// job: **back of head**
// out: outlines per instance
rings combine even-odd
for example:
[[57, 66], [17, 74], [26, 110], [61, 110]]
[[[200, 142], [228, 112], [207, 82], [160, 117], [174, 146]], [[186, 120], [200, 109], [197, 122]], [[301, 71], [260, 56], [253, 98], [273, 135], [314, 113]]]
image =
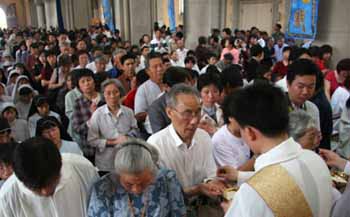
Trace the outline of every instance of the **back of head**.
[[256, 57], [262, 54], [263, 52], [263, 48], [259, 45], [255, 45], [250, 49], [250, 53], [252, 57]]
[[243, 85], [243, 79], [241, 73], [241, 67], [238, 65], [230, 65], [222, 71], [221, 76], [221, 80], [223, 87], [229, 87], [233, 88], [242, 87]]
[[258, 84], [251, 85], [237, 91], [228, 98], [226, 103], [230, 109], [230, 114], [239, 124], [243, 128], [248, 127], [253, 127], [260, 131], [264, 136], [272, 138], [287, 132], [289, 119], [288, 112], [288, 104], [285, 96], [281, 89], [266, 83], [260, 83]]
[[7, 166], [12, 166], [14, 161], [14, 152], [18, 144], [14, 142], [8, 142], [10, 143], [5, 143], [0, 145], [0, 164], [5, 164]]
[[310, 53], [306, 48], [292, 47], [289, 57], [289, 61], [293, 62], [303, 56], [309, 56], [311, 57]]
[[170, 87], [174, 86], [175, 84], [182, 83], [186, 82], [186, 79], [188, 82], [191, 78], [188, 71], [185, 68], [181, 67], [169, 67], [165, 72], [164, 76], [163, 77], [163, 83], [168, 85]]
[[29, 139], [18, 145], [15, 151], [14, 156], [14, 171], [18, 179], [27, 187], [31, 189], [39, 189], [48, 186], [54, 180], [59, 177], [62, 165], [61, 155], [59, 151], [55, 145], [49, 140], [44, 138], [39, 137], [35, 137]]
[[297, 60], [292, 63], [292, 64], [288, 66], [287, 77], [287, 82], [290, 84], [295, 80], [296, 76], [309, 76], [307, 75], [315, 76], [316, 79], [319, 70], [317, 66], [310, 60], [306, 59], [297, 59]]

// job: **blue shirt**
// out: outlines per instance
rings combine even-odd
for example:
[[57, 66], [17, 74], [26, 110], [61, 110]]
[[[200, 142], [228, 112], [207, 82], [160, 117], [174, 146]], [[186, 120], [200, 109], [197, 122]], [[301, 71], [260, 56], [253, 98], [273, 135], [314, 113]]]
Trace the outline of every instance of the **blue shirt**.
[[127, 217], [131, 216], [131, 211], [128, 205], [128, 194], [133, 202], [133, 208], [135, 212], [135, 216], [140, 217], [144, 206], [143, 195], [147, 193], [148, 206], [146, 210], [145, 216], [160, 217], [178, 217], [186, 215], [186, 208], [184, 203], [184, 199], [181, 186], [177, 179], [174, 171], [165, 169], [160, 169], [154, 183], [149, 186], [148, 187], [143, 194], [138, 195], [129, 193], [125, 190], [119, 182], [116, 174], [112, 173], [108, 174], [95, 183], [92, 189], [92, 191], [88, 209], [88, 217]]
[[83, 155], [83, 153], [80, 148], [78, 144], [75, 142], [63, 140], [61, 140], [60, 154], [61, 153], [71, 153], [81, 155]]

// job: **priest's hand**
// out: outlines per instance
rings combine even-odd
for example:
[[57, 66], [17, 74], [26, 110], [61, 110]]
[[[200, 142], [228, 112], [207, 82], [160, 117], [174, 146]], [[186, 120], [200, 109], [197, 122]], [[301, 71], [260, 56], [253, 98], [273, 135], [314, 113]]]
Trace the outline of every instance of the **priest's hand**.
[[321, 156], [325, 161], [328, 166], [335, 167], [341, 170], [344, 170], [345, 166], [346, 166], [347, 160], [346, 160], [342, 158], [337, 154], [332, 151], [324, 149], [319, 149], [319, 153]]
[[228, 166], [222, 166], [224, 167], [219, 167], [217, 171], [217, 176], [223, 178], [227, 181], [232, 182], [237, 181], [238, 175], [238, 170], [235, 169], [235, 168]]
[[209, 197], [215, 197], [223, 194], [224, 189], [226, 188], [221, 185], [217, 185], [219, 184], [212, 182], [208, 182], [210, 183], [203, 183], [199, 184], [199, 191], [200, 193]]

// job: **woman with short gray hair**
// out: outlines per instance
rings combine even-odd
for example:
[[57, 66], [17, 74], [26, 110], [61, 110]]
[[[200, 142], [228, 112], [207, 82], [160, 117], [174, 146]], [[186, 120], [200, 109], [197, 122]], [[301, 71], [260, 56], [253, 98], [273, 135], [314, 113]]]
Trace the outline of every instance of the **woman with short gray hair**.
[[137, 122], [131, 109], [121, 105], [121, 98], [124, 93], [121, 84], [115, 79], [108, 79], [103, 82], [101, 86], [106, 103], [106, 104], [98, 108], [93, 114], [89, 122], [88, 141], [91, 146], [96, 147], [95, 158], [95, 163], [101, 174], [114, 170], [113, 160], [115, 155], [116, 149], [119, 145], [126, 141], [128, 137], [136, 137], [139, 135], [138, 131]]
[[289, 114], [289, 136], [291, 137], [297, 142], [305, 149], [309, 149], [312, 150], [318, 147], [318, 146], [320, 142], [320, 137], [317, 129], [315, 120], [306, 112], [303, 110], [297, 110], [290, 113]]
[[186, 208], [184, 202], [181, 185], [177, 179], [174, 171], [158, 167], [157, 163], [158, 159], [158, 151], [146, 142], [136, 139], [131, 139], [120, 145], [115, 156], [115, 171], [104, 176], [97, 182], [93, 186], [88, 209], [88, 217], [121, 216], [139, 216], [143, 217], [147, 216], [158, 217], [178, 217], [186, 215]]

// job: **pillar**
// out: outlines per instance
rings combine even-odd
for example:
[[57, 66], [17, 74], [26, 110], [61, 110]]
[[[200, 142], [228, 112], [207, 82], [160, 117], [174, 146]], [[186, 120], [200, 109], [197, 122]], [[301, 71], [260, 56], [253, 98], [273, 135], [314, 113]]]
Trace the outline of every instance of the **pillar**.
[[142, 1], [142, 4], [140, 4], [139, 0], [129, 0], [129, 16], [125, 16], [130, 18], [130, 40], [134, 43], [138, 43], [139, 40], [142, 35], [146, 33], [151, 35], [153, 23], [152, 25], [152, 19], [151, 0], [146, 0]]
[[316, 40], [315, 44], [319, 45], [326, 44], [333, 46], [333, 53], [332, 62], [333, 68], [336, 66], [337, 62], [343, 58], [349, 58], [350, 42], [349, 38], [350, 32], [350, 24], [348, 20], [348, 14], [350, 10], [350, 1], [346, 0], [334, 0], [330, 1], [320, 1], [319, 5], [318, 18], [318, 22]]
[[40, 3], [41, 4], [36, 4], [36, 10], [38, 25], [39, 28], [44, 28], [46, 27], [46, 23], [45, 14], [44, 4]]
[[221, 28], [226, 24], [222, 23], [224, 18], [223, 10], [225, 6], [221, 5], [227, 1], [221, 0], [188, 0], [184, 2], [184, 23], [186, 39], [186, 47], [190, 49], [194, 49], [197, 44], [197, 40], [199, 36], [208, 36], [210, 33], [212, 28]]

